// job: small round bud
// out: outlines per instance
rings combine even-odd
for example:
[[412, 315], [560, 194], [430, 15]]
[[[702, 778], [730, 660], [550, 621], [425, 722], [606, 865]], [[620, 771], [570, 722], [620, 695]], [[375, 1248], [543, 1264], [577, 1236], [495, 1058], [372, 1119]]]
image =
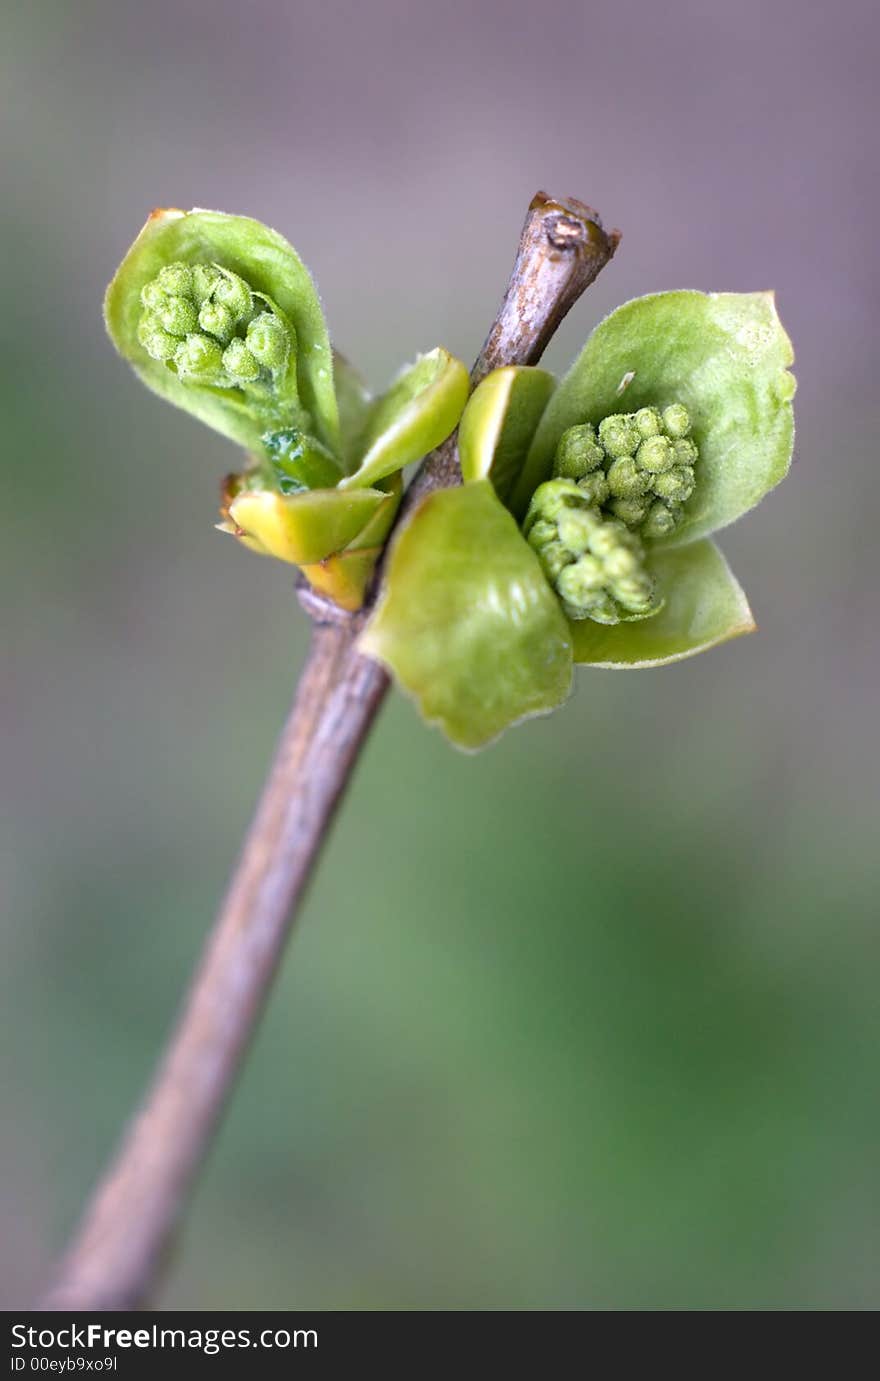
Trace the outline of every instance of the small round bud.
[[570, 478], [577, 480], [598, 468], [604, 459], [603, 449], [598, 443], [595, 430], [591, 424], [582, 424], [568, 428], [562, 435], [558, 444], [553, 469], [554, 476]]
[[613, 583], [612, 592], [620, 605], [629, 612], [636, 614], [645, 614], [650, 612], [655, 603], [654, 587], [653, 582], [645, 573], [638, 578], [623, 580]]
[[570, 509], [560, 514], [558, 521], [558, 531], [559, 539], [563, 546], [575, 556], [579, 556], [586, 551], [592, 534], [600, 520], [590, 509]]
[[595, 470], [577, 481], [577, 486], [591, 506], [600, 506], [605, 503], [609, 495], [609, 488], [607, 480], [602, 470]]
[[626, 547], [622, 546], [610, 552], [605, 558], [604, 566], [607, 575], [610, 579], [619, 580], [632, 576], [638, 572], [640, 567], [639, 558], [635, 552]]
[[209, 299], [201, 306], [198, 316], [198, 321], [202, 329], [215, 337], [224, 344], [228, 344], [233, 334], [235, 324], [231, 311], [221, 303]]
[[681, 438], [686, 436], [690, 429], [691, 424], [687, 410], [682, 404], [676, 403], [665, 408], [663, 412], [663, 423], [667, 435], [674, 438]]
[[661, 434], [663, 429], [661, 416], [655, 408], [647, 407], [639, 410], [634, 414], [634, 422], [640, 436], [644, 439]]
[[579, 619], [588, 618], [596, 622], [610, 625], [618, 623], [620, 619], [618, 607], [610, 594], [603, 591], [596, 593], [584, 607], [583, 610], [577, 610], [573, 607], [567, 606], [566, 611], [570, 617]]
[[620, 546], [622, 540], [629, 536], [622, 524], [612, 520], [600, 522], [595, 528], [591, 536], [589, 547], [593, 554], [603, 560]]
[[163, 305], [156, 309], [156, 316], [165, 330], [174, 335], [182, 337], [195, 330], [197, 323], [197, 315], [194, 305], [185, 297], [167, 297]]
[[632, 455], [638, 447], [641, 437], [631, 414], [613, 414], [602, 421], [599, 425], [599, 438], [606, 452], [613, 457], [620, 457]]
[[677, 524], [676, 510], [668, 506], [658, 499], [651, 507], [641, 526], [642, 535], [647, 538], [658, 538], [667, 536], [674, 531]]
[[530, 531], [532, 524], [539, 519], [544, 519], [553, 523], [564, 510], [574, 507], [584, 508], [588, 506], [586, 498], [573, 480], [565, 479], [549, 480], [540, 485], [533, 494], [526, 520], [526, 531]]
[[222, 274], [214, 265], [194, 265], [192, 272], [192, 295], [197, 305], [200, 306], [211, 297], [217, 285], [222, 280]]
[[605, 580], [605, 571], [602, 563], [593, 555], [585, 553], [578, 560], [576, 564], [578, 569], [578, 579], [583, 589], [594, 591], [603, 588]]
[[698, 458], [698, 449], [691, 438], [681, 438], [673, 441], [673, 449], [676, 465], [686, 465], [693, 466]]
[[672, 443], [666, 436], [656, 436], [644, 440], [639, 447], [636, 456], [637, 465], [643, 470], [655, 474], [671, 469], [675, 462], [675, 458]]
[[222, 363], [224, 368], [233, 380], [238, 383], [251, 383], [260, 377], [260, 365], [247, 348], [244, 341], [237, 338], [231, 341], [222, 355]]
[[180, 376], [202, 379], [213, 379], [221, 374], [223, 365], [221, 348], [215, 341], [201, 334], [192, 333], [183, 342], [179, 342], [174, 358]]
[[691, 496], [695, 487], [695, 477], [693, 468], [689, 466], [675, 466], [674, 468], [655, 477], [653, 483], [654, 493], [660, 498], [676, 503], [685, 503]]
[[275, 371], [283, 369], [287, 362], [290, 345], [290, 339], [288, 331], [280, 319], [271, 312], [263, 312], [254, 319], [247, 328], [246, 341], [249, 350], [262, 366]]
[[162, 362], [170, 360], [173, 356], [180, 343], [179, 338], [166, 332], [153, 313], [145, 313], [140, 320], [137, 333], [139, 341], [152, 359]]
[[579, 560], [565, 567], [558, 576], [556, 582], [557, 591], [566, 603], [575, 606], [588, 607], [597, 594], [603, 590], [605, 577], [601, 563], [591, 556], [584, 556]]
[[249, 318], [253, 310], [253, 298], [249, 287], [241, 278], [227, 270], [222, 270], [213, 290], [213, 299], [227, 307], [237, 322]]
[[641, 497], [613, 499], [609, 506], [611, 512], [626, 525], [633, 528], [638, 527], [643, 521], [649, 509], [649, 499], [641, 495]]
[[645, 595], [650, 589], [650, 582], [641, 568], [637, 564], [636, 567], [619, 576], [613, 576], [612, 581], [612, 588], [616, 597], [622, 601], [628, 602], [644, 600]]
[[616, 498], [636, 498], [647, 492], [651, 480], [639, 467], [633, 457], [627, 456], [614, 460], [607, 472], [607, 479], [610, 495]]
[[533, 524], [528, 534], [527, 540], [533, 548], [538, 549], [557, 539], [557, 524], [540, 519]]
[[192, 271], [189, 266], [182, 262], [177, 262], [165, 266], [158, 275], [156, 282], [161, 290], [172, 296], [190, 296], [192, 292], [193, 280]]
[[[543, 483], [534, 493], [524, 527], [528, 542], [536, 551], [544, 573], [561, 600], [564, 613], [572, 620], [590, 619], [605, 624], [615, 624], [628, 617], [647, 617], [657, 611], [653, 579], [645, 567], [642, 543], [623, 521], [605, 517], [598, 506], [585, 504], [583, 488], [595, 479], [605, 480], [601, 470], [586, 474], [576, 484], [564, 477]], [[612, 509], [620, 509], [627, 518], [641, 522], [652, 504], [651, 492], [628, 499], [612, 499]], [[635, 466], [631, 456], [618, 458], [610, 469]], [[637, 477], [640, 490], [646, 487], [645, 477]]]
[[557, 540], [549, 543], [538, 552], [539, 559], [546, 575], [551, 583], [555, 583], [561, 572], [575, 559], [564, 545]]
[[160, 286], [157, 280], [152, 280], [143, 286], [140, 292], [140, 299], [143, 306], [149, 310], [156, 310], [165, 305], [168, 295]]

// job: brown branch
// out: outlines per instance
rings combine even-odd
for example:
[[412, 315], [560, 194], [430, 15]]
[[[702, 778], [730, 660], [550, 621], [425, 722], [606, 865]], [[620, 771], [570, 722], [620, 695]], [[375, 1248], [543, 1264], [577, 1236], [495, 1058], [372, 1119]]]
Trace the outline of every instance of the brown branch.
[[[236, 1076], [262, 1012], [299, 902], [389, 683], [384, 669], [360, 654], [356, 642], [370, 608], [348, 616], [307, 591], [300, 596], [314, 620], [313, 643], [264, 791], [224, 902], [154, 1081], [88, 1207], [41, 1308], [74, 1310], [129, 1309], [143, 1303], [158, 1279], [167, 1247], [184, 1210], [188, 1194], [205, 1159]], [[471, 375], [474, 383], [499, 365], [536, 363], [562, 318], [613, 254], [620, 236], [605, 233], [595, 212], [578, 201], [557, 202], [539, 193], [529, 208], [506, 295]], [[425, 460], [402, 506], [402, 520], [427, 491], [461, 482], [454, 436]]]

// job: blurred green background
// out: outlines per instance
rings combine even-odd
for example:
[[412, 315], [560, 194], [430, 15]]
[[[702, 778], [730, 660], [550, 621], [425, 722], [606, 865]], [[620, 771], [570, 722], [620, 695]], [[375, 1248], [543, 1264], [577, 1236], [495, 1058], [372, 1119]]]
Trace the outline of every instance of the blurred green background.
[[798, 455], [788, 482], [722, 541], [760, 622], [759, 635], [654, 674], [582, 673], [573, 703], [473, 759], [457, 755], [395, 695], [366, 751], [159, 1301], [160, 1308], [382, 1310], [874, 1309], [880, 1301], [877, 937], [877, 183], [868, 171], [876, 117], [877, 9], [857, 0], [822, 9], [787, 0], [578, 3], [326, 3], [83, 0], [8, 7], [2, 24], [2, 395], [4, 446], [3, 922], [0, 937], [0, 1298], [7, 1309], [31, 1299], [149, 1074], [220, 896], [304, 656], [306, 632], [284, 568], [252, 557], [212, 531], [218, 479], [235, 458], [222, 440], [148, 396], [104, 340], [99, 307], [106, 280], [153, 205], [211, 205], [258, 216], [291, 237], [318, 279], [335, 339], [378, 386], [414, 351], [439, 343], [473, 358], [503, 289], [527, 201], [538, 187], [588, 200], [625, 233], [620, 253], [562, 328], [547, 363], [562, 369], [597, 318], [629, 296], [670, 287], [747, 291], [772, 286], [798, 354]]

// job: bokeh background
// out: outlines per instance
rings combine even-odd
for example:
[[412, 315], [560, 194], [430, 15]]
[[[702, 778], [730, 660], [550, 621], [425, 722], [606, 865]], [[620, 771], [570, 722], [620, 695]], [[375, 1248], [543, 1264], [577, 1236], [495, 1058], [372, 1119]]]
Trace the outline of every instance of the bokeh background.
[[238, 1093], [157, 1304], [163, 1309], [490, 1310], [874, 1309], [880, 1302], [877, 874], [877, 184], [872, 170], [879, 19], [869, 1], [683, 0], [326, 3], [56, 0], [6, 8], [2, 45], [2, 362], [4, 632], [3, 917], [0, 939], [0, 1296], [7, 1309], [31, 1299], [150, 1072], [227, 878], [305, 652], [305, 628], [283, 568], [252, 557], [212, 531], [218, 478], [233, 461], [225, 442], [147, 395], [104, 340], [99, 300], [118, 260], [153, 205], [210, 205], [256, 215], [290, 236], [318, 279], [335, 339], [378, 387], [403, 360], [438, 342], [473, 358], [503, 289], [527, 201], [538, 187], [588, 200], [625, 233], [620, 253], [560, 331], [547, 363], [562, 369], [597, 318], [627, 297], [666, 288], [775, 289], [798, 355], [798, 455], [790, 479], [722, 543], [752, 598], [761, 633], [679, 666], [649, 674], [585, 673], [566, 712], [522, 728], [476, 759], [457, 755], [397, 696], [384, 712], [347, 800]]

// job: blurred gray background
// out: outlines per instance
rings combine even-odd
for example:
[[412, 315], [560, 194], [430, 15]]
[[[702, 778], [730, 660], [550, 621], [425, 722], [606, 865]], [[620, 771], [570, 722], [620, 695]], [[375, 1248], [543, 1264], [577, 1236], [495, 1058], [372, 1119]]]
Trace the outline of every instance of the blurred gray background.
[[213, 531], [218, 478], [235, 460], [225, 442], [146, 393], [105, 341], [99, 310], [104, 284], [153, 205], [201, 205], [256, 215], [290, 237], [317, 277], [335, 340], [379, 387], [402, 361], [439, 342], [471, 360], [502, 293], [526, 205], [538, 187], [587, 200], [624, 233], [621, 251], [560, 331], [547, 363], [562, 370], [598, 318], [627, 297], [659, 289], [775, 290], [798, 356], [798, 454], [790, 479], [722, 542], [753, 603], [760, 634], [658, 673], [582, 672], [573, 704], [472, 759], [457, 755], [397, 696], [384, 712], [335, 831], [263, 1028], [158, 1302], [163, 1309], [541, 1310], [872, 1309], [878, 1306], [877, 683], [877, 9], [863, 0], [819, 8], [795, 0], [429, 3], [321, 4], [79, 0], [8, 7], [2, 23], [2, 411], [4, 438], [3, 916], [0, 949], [0, 1298], [8, 1309], [31, 1298], [150, 1072], [229, 872], [305, 652], [305, 628], [283, 567], [253, 558]]

